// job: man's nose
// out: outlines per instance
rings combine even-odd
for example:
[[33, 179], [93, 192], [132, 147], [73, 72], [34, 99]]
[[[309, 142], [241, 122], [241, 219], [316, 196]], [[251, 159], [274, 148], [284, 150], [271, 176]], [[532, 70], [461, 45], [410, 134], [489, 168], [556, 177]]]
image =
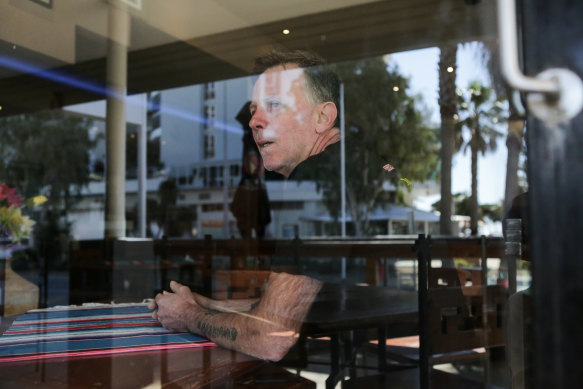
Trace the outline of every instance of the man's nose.
[[260, 107], [257, 107], [257, 108], [252, 116], [250, 120], [249, 125], [253, 130], [264, 129], [267, 125], [267, 117], [266, 113], [264, 109]]

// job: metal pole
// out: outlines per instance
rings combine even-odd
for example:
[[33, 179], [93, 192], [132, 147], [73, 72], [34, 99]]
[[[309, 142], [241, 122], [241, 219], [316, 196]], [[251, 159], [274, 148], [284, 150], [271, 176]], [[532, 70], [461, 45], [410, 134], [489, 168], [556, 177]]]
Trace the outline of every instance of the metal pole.
[[417, 253], [418, 273], [418, 298], [419, 320], [419, 354], [420, 376], [420, 388], [429, 388], [429, 359], [430, 353], [428, 345], [429, 340], [428, 327], [428, 297], [429, 293], [428, 288], [428, 274], [431, 261], [431, 237], [419, 234], [415, 244], [415, 249]]
[[147, 188], [147, 126], [146, 122], [147, 108], [147, 95], [144, 93], [142, 100], [142, 122], [139, 127], [137, 147], [138, 147], [138, 182], [137, 205], [138, 236], [144, 238], [146, 237], [146, 230], [147, 210], [146, 206]]
[[[225, 239], [229, 238], [229, 212], [230, 214], [229, 205], [229, 190], [230, 172], [227, 159], [228, 149], [228, 132], [224, 127], [223, 130], [223, 178], [223, 236]], [[223, 92], [223, 123], [227, 123], [227, 98], [228, 94], [227, 87], [227, 82], [223, 82], [224, 91]]]
[[[346, 238], [346, 183], [345, 160], [345, 123], [344, 100], [344, 84], [340, 83], [340, 115], [341, 155], [340, 154], [341, 181], [341, 237]], [[341, 261], [341, 279], [346, 279], [346, 259], [344, 256]]]

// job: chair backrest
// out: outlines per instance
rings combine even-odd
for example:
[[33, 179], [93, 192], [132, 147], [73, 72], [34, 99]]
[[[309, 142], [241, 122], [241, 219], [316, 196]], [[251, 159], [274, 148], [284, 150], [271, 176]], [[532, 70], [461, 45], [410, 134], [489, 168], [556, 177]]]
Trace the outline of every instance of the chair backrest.
[[482, 293], [469, 296], [463, 294], [461, 287], [444, 287], [432, 288], [428, 290], [427, 315], [428, 355], [452, 353], [486, 347], [500, 346], [504, 344], [504, 336], [502, 319], [505, 297], [505, 291], [501, 286], [492, 285], [482, 289]]
[[428, 280], [429, 288], [447, 287], [464, 286], [470, 278], [470, 272], [459, 269], [453, 268], [429, 268]]
[[[467, 258], [475, 258], [477, 252], [481, 253], [481, 269], [468, 269], [469, 279], [467, 272], [459, 272], [455, 269], [435, 272], [430, 265], [437, 250], [432, 245], [432, 237], [419, 234], [414, 247], [418, 258], [420, 334], [419, 360], [420, 368], [420, 387], [429, 387], [430, 365], [437, 363], [455, 360], [461, 358], [487, 355], [488, 353], [475, 353], [476, 349], [482, 349], [487, 351], [489, 347], [504, 345], [504, 335], [502, 323], [504, 308], [507, 297], [507, 289], [497, 285], [486, 286], [487, 259], [493, 255], [500, 255], [499, 249], [489, 253], [485, 236], [478, 241], [464, 242], [465, 247], [461, 252], [451, 244], [446, 246], [448, 251], [440, 250], [440, 258], [462, 257]], [[471, 251], [475, 255], [468, 255]]]

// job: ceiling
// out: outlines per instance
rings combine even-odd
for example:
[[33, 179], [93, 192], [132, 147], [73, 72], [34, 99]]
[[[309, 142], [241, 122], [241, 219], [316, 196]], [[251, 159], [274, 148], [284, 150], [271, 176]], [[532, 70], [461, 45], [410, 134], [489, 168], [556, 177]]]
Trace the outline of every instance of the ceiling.
[[[0, 0], [0, 95], [1, 115], [51, 108], [103, 98], [109, 37], [117, 36], [108, 25], [112, 5], [121, 2], [138, 3], [140, 8], [127, 7], [130, 17], [130, 38], [127, 43], [128, 93], [137, 93], [242, 76], [252, 73], [253, 58], [273, 47], [312, 50], [334, 62], [465, 41], [495, 39], [495, 9], [492, 1], [484, 1], [471, 5], [465, 0], [402, 0], [380, 1], [352, 0], [269, 0], [221, 0], [79, 0], [71, 1], [53, 0], [53, 8], [44, 7], [33, 0]], [[281, 34], [284, 27], [292, 32], [287, 35]]]

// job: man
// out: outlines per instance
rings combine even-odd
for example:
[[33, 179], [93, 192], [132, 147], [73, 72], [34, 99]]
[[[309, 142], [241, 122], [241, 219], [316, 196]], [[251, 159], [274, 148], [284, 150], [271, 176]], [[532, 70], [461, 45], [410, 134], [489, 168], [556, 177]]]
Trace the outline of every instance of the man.
[[[337, 107], [339, 82], [335, 75], [325, 69], [313, 67], [323, 63], [318, 57], [298, 51], [290, 53], [272, 53], [257, 60], [257, 71], [262, 72], [254, 87], [250, 110], [252, 115], [250, 125], [266, 169], [274, 171], [288, 178], [300, 163], [321, 153], [329, 146], [339, 141], [340, 135], [336, 124], [338, 113]], [[263, 359], [280, 360], [297, 341], [302, 323], [312, 303], [322, 286], [321, 282], [306, 276], [271, 272], [260, 299], [228, 300], [213, 300], [192, 292], [189, 288], [172, 281], [170, 287], [172, 291], [159, 294], [148, 306], [154, 310], [153, 317], [169, 329], [196, 333], [205, 336], [220, 345]]]
[[250, 126], [267, 170], [274, 171], [288, 178], [297, 166], [305, 160], [322, 152], [329, 146], [340, 140], [340, 131], [336, 125], [338, 114], [339, 80], [333, 73], [321, 67], [313, 67], [321, 64], [320, 59], [302, 52], [295, 52], [290, 54], [273, 53], [258, 60], [258, 68], [262, 73], [255, 85], [250, 110], [252, 115]]

